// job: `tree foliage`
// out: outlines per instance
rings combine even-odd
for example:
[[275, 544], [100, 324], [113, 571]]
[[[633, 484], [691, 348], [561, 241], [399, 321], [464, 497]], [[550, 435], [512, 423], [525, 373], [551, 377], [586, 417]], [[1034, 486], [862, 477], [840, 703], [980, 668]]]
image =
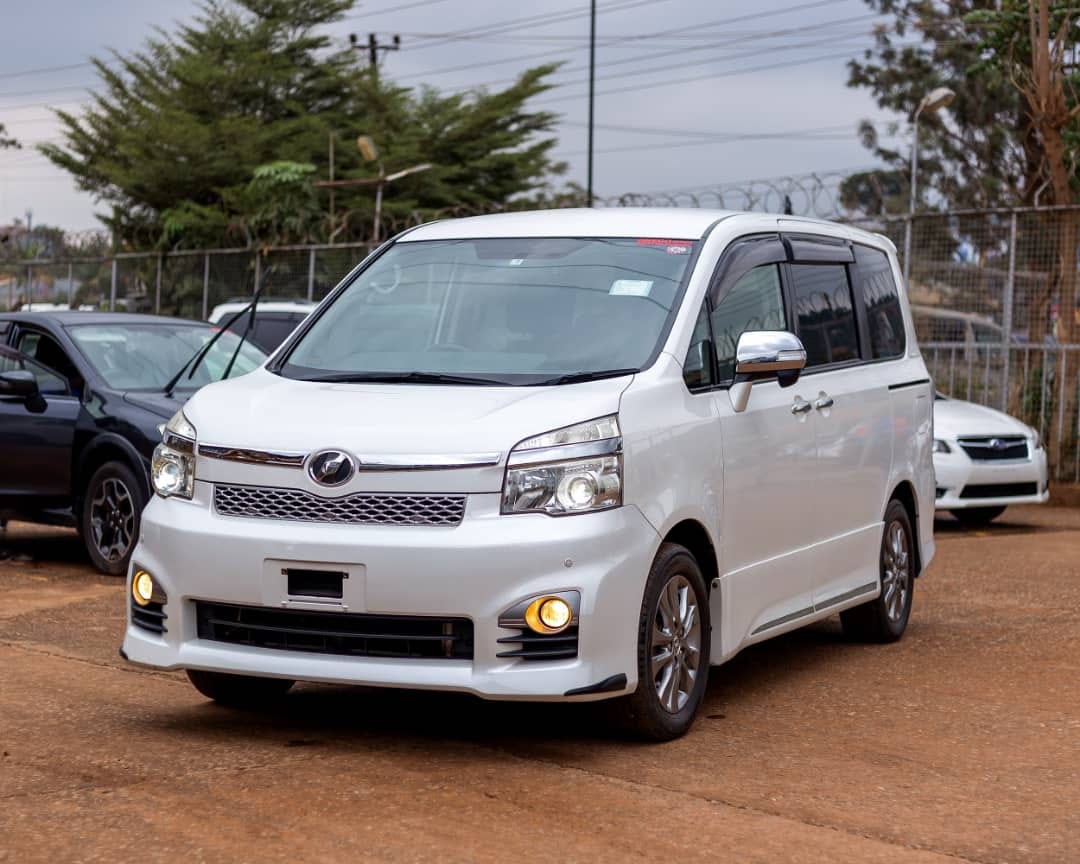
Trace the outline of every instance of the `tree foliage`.
[[329, 219], [329, 192], [313, 184], [329, 175], [329, 142], [334, 138], [334, 179], [372, 177], [378, 168], [361, 160], [354, 141], [361, 132], [378, 141], [386, 173], [427, 161], [434, 169], [404, 179], [386, 188], [384, 210], [389, 220], [404, 220], [413, 210], [430, 211], [460, 205], [499, 204], [541, 188], [562, 168], [551, 160], [553, 113], [528, 110], [527, 101], [546, 90], [553, 65], [526, 71], [514, 85], [502, 91], [444, 95], [428, 88], [417, 92], [390, 84], [365, 66], [366, 57], [331, 40], [325, 29], [353, 6], [354, 0], [204, 0], [199, 17], [173, 34], [159, 33], [135, 53], [94, 61], [102, 85], [83, 115], [59, 111], [65, 143], [41, 145], [47, 158], [73, 175], [80, 187], [111, 208], [104, 221], [123, 245], [144, 248], [363, 239], [371, 235], [373, 186], [335, 189], [334, 222]]

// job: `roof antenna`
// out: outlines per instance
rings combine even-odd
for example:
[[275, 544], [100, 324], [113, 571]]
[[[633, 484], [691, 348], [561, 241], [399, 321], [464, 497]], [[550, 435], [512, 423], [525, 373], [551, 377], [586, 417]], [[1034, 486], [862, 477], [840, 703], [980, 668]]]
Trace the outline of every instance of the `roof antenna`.
[[784, 198], [783, 211], [783, 215], [793, 215], [793, 207], [790, 195], [785, 194]]

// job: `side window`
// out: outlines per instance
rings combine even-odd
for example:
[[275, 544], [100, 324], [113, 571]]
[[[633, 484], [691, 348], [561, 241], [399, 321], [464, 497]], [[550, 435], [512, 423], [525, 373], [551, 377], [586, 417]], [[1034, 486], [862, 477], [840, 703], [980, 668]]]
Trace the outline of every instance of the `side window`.
[[0, 372], [27, 370], [33, 373], [37, 382], [39, 390], [43, 395], [68, 395], [70, 391], [67, 383], [63, 378], [42, 366], [29, 360], [20, 354], [3, 351], [0, 355]]
[[852, 297], [845, 266], [837, 264], [792, 264], [791, 269], [798, 334], [807, 352], [807, 367], [857, 360], [860, 356]]
[[48, 334], [27, 330], [21, 332], [18, 337], [17, 350], [66, 378], [72, 392], [80, 393], [82, 389], [82, 380], [77, 369], [59, 343]]
[[712, 353], [707, 306], [703, 303], [697, 319], [684, 365], [684, 379], [688, 388], [692, 390], [710, 386], [713, 382]]
[[766, 264], [747, 271], [737, 280], [712, 312], [711, 320], [718, 366], [717, 384], [729, 384], [734, 380], [736, 347], [741, 334], [745, 331], [786, 329], [779, 264]]
[[868, 247], [855, 245], [854, 249], [858, 287], [861, 292], [866, 309], [871, 355], [876, 360], [903, 356], [906, 344], [903, 316], [897, 288], [888, 256], [882, 251]]

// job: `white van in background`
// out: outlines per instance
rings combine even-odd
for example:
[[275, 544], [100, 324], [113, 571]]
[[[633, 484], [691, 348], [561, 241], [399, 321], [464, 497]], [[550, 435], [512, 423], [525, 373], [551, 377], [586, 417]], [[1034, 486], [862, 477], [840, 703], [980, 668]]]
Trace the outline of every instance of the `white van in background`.
[[260, 371], [201, 389], [170, 422], [152, 465], [156, 495], [145, 511], [130, 574], [129, 622], [122, 650], [133, 662], [186, 671], [202, 694], [229, 704], [280, 696], [297, 680], [466, 691], [491, 699], [572, 700], [623, 698], [626, 716], [643, 736], [664, 740], [686, 732], [704, 696], [709, 670], [747, 646], [839, 612], [848, 634], [881, 643], [901, 638], [908, 622], [915, 580], [934, 554], [933, 390], [916, 341], [891, 242], [843, 225], [756, 213], [623, 208], [506, 214], [434, 223], [402, 233], [359, 265]]

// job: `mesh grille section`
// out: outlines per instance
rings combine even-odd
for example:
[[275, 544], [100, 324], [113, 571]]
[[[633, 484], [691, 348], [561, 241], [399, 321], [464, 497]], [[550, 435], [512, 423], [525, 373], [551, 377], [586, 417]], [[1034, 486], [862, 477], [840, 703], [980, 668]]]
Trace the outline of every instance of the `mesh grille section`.
[[466, 504], [466, 495], [392, 495], [363, 493], [334, 498], [324, 498], [296, 489], [216, 484], [214, 491], [214, 507], [220, 515], [283, 520], [350, 524], [457, 526], [462, 521]]

